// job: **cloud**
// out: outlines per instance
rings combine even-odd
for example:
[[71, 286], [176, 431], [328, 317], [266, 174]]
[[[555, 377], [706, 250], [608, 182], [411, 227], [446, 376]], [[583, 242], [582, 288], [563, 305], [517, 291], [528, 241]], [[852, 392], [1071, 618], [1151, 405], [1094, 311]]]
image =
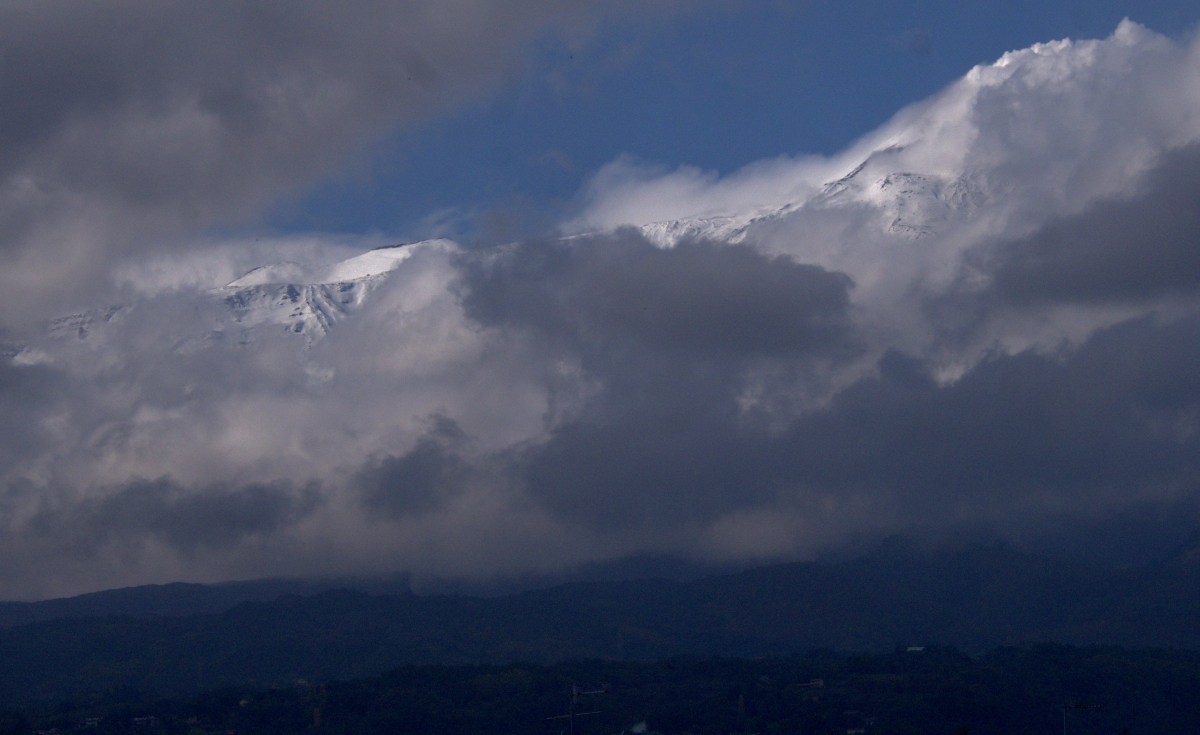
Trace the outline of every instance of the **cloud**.
[[462, 491], [469, 479], [469, 467], [453, 448], [465, 438], [461, 428], [451, 420], [441, 416], [434, 416], [433, 425], [427, 434], [417, 441], [416, 445], [402, 456], [390, 456], [369, 462], [358, 474], [357, 480], [365, 506], [370, 511], [395, 518], [427, 513], [441, 506], [451, 497]]
[[[833, 204], [855, 204], [877, 217], [885, 232], [935, 237], [924, 246], [939, 258], [958, 259], [963, 248], [984, 236], [1023, 236], [1050, 219], [1081, 211], [1094, 201], [1127, 195], [1139, 176], [1155, 165], [1162, 152], [1197, 140], [1200, 94], [1195, 84], [1200, 45], [1179, 46], [1135, 23], [1125, 20], [1108, 39], [1055, 41], [1008, 53], [994, 63], [977, 66], [941, 93], [903, 109], [888, 122], [832, 157], [804, 156], [756, 162], [724, 178], [685, 166], [673, 171], [621, 157], [598, 172], [580, 196], [581, 213], [568, 227], [575, 232], [693, 218], [733, 218], [750, 227], [746, 235], [760, 244], [851, 274], [859, 284], [882, 254], [853, 230], [842, 240], [802, 236]], [[920, 188], [936, 195], [926, 210], [911, 194]], [[920, 233], [906, 228], [912, 219], [931, 219]]]
[[1200, 384], [1188, 366], [1200, 355], [1200, 322], [1194, 314], [1178, 321], [1144, 317], [1098, 331], [1079, 349], [1060, 359], [1031, 351], [988, 358], [952, 384], [939, 385], [918, 360], [893, 352], [881, 360], [879, 377], [864, 379], [837, 396], [828, 408], [797, 421], [790, 437], [803, 484], [847, 488], [871, 488], [933, 519], [946, 512], [991, 513], [1045, 512], [1052, 507], [1068, 515], [1104, 512], [1106, 506], [1149, 497], [1195, 496], [1195, 468], [1200, 461], [1194, 424], [1200, 404]]
[[20, 466], [22, 460], [42, 454], [53, 442], [53, 438], [40, 429], [42, 423], [61, 410], [61, 387], [66, 378], [58, 371], [48, 367], [40, 360], [32, 364], [21, 365], [24, 350], [0, 359], [0, 466], [7, 468]]
[[610, 236], [521, 245], [466, 270], [466, 314], [496, 329], [533, 331], [551, 356], [578, 364], [594, 385], [575, 413], [553, 427], [546, 441], [517, 452], [530, 495], [559, 514], [590, 524], [664, 529], [690, 518], [708, 520], [769, 490], [757, 485], [756, 446], [768, 433], [752, 416], [751, 377], [778, 370], [781, 384], [819, 365], [846, 361], [857, 352], [848, 312], [850, 281], [843, 275], [765, 255], [746, 247], [689, 242], [667, 251], [658, 248], [632, 230]]
[[[286, 481], [240, 485], [221, 483], [205, 486], [184, 486], [165, 477], [155, 480], [133, 479], [121, 486], [98, 488], [44, 487], [21, 481], [0, 488], [0, 572], [10, 596], [54, 597], [84, 589], [102, 589], [145, 579], [186, 577], [213, 580], [237, 578], [239, 571], [255, 576], [254, 568], [269, 572], [275, 555], [288, 555], [287, 537], [320, 510], [325, 498], [315, 483], [297, 487]], [[247, 565], [247, 555], [259, 559]]]
[[1200, 190], [1200, 146], [1193, 145], [1167, 151], [1133, 196], [1094, 203], [1081, 213], [1049, 222], [1027, 237], [983, 247], [967, 261], [973, 272], [988, 277], [990, 290], [1003, 301], [1022, 305], [1032, 302], [1101, 302], [1117, 300], [1145, 301], [1166, 295], [1193, 292], [1200, 278]]
[[187, 555], [211, 547], [225, 548], [238, 543], [248, 536], [270, 534], [309, 516], [320, 504], [320, 490], [313, 484], [297, 489], [284, 482], [233, 487], [223, 484], [200, 488], [182, 488], [166, 477], [155, 480], [136, 480], [124, 487], [63, 507], [42, 508], [29, 521], [28, 532], [41, 536], [63, 538], [75, 554], [91, 554], [111, 542], [127, 545], [152, 540]]
[[[9, 319], [51, 303], [60, 306], [82, 288], [94, 289], [117, 257], [164, 248], [210, 226], [246, 223], [274, 201], [344, 169], [350, 159], [399, 124], [425, 119], [484, 91], [519, 70], [531, 44], [548, 36], [579, 39], [598, 21], [634, 9], [623, 4], [543, 0], [476, 0], [383, 2], [363, 0], [331, 6], [274, 1], [195, 4], [130, 0], [106, 4], [10, 2], [0, 7], [0, 45], [5, 49], [0, 79], [0, 223], [0, 290]], [[641, 18], [660, 6], [638, 7]]]
[[669, 251], [658, 248], [632, 228], [609, 235], [561, 241], [522, 243], [481, 262], [469, 262], [464, 282], [467, 314], [481, 322], [531, 327], [554, 342], [564, 340], [598, 360], [610, 359], [630, 348], [646, 352], [681, 353], [699, 357], [746, 359], [762, 356], [792, 356], [827, 347], [845, 333], [850, 278], [814, 266], [795, 263], [790, 258], [766, 256], [748, 247], [689, 241]]
[[[805, 156], [757, 162], [724, 178], [686, 167], [669, 171], [621, 157], [597, 173], [579, 197], [580, 214], [566, 226], [571, 233], [633, 225], [665, 247], [683, 237], [711, 237], [740, 243], [848, 275], [856, 285], [850, 296], [858, 324], [869, 334], [875, 360], [889, 347], [930, 358], [942, 379], [961, 375], [991, 350], [1051, 349], [1064, 342], [1078, 345], [1094, 330], [1139, 314], [1126, 300], [1101, 299], [1080, 310], [1075, 299], [1003, 316], [994, 308], [999, 289], [982, 296], [983, 283], [1010, 291], [1031, 278], [1066, 286], [1053, 275], [1020, 275], [1021, 263], [1051, 257], [1028, 239], [1053, 223], [1139, 197], [1151, 183], [1147, 177], [1200, 138], [1199, 44], [1177, 44], [1126, 20], [1106, 39], [1051, 42], [1007, 53], [994, 63], [978, 66], [937, 95], [901, 110], [888, 122], [833, 157]], [[1187, 185], [1181, 181], [1173, 199], [1186, 208]], [[1021, 257], [1011, 244], [1028, 241], [1027, 255]]]
[[[488, 323], [536, 330], [549, 343], [575, 356], [596, 385], [582, 406], [552, 429], [545, 440], [510, 457], [530, 494], [560, 517], [611, 531], [636, 529], [666, 535], [684, 528], [713, 528], [737, 514], [762, 510], [779, 518], [796, 509], [846, 538], [863, 529], [910, 528], [927, 532], [971, 525], [1031, 534], [1050, 518], [1097, 521], [1136, 504], [1184, 504], [1196, 500], [1200, 447], [1196, 442], [1200, 387], [1191, 368], [1200, 353], [1200, 325], [1194, 308], [1184, 317], [1143, 316], [1100, 329], [1065, 354], [994, 352], [952, 382], [940, 381], [932, 364], [895, 350], [884, 352], [875, 373], [832, 388], [827, 403], [803, 403], [794, 397], [834, 375], [850, 375], [865, 337], [849, 317], [850, 282], [842, 275], [762, 254], [746, 247], [687, 242], [658, 252], [628, 231], [622, 236], [520, 246], [480, 274], [469, 275], [468, 313]], [[798, 522], [775, 550], [805, 547], [810, 526]], [[664, 334], [650, 309], [660, 298], [675, 305]], [[642, 261], [651, 253], [667, 266], [659, 270]], [[817, 321], [826, 327], [807, 334], [803, 326]], [[715, 312], [731, 322], [725, 330]]]
[[[960, 532], [1125, 561], [1144, 540], [1200, 524], [1200, 383], [1200, 294], [1195, 261], [1199, 100], [1195, 52], [1126, 22], [1107, 40], [1037, 45], [980, 68], [832, 159], [776, 159], [724, 179], [688, 169], [664, 172], [620, 160], [596, 176], [572, 236], [466, 249], [444, 243], [410, 245], [388, 276], [330, 288], [317, 302], [281, 283], [261, 292], [282, 315], [322, 308], [320, 336], [226, 302], [222, 286], [257, 264], [295, 261], [278, 272], [315, 272], [379, 242], [305, 236], [134, 259], [117, 271], [125, 306], [85, 310], [52, 323], [44, 334], [4, 333], [0, 351], [0, 560], [5, 588], [27, 597], [139, 582], [294, 574], [408, 572], [416, 579], [496, 579], [651, 554], [717, 563], [810, 556], [897, 531], [934, 536]], [[448, 84], [449, 74], [428, 55], [427, 85]], [[692, 216], [660, 227], [621, 227]]]

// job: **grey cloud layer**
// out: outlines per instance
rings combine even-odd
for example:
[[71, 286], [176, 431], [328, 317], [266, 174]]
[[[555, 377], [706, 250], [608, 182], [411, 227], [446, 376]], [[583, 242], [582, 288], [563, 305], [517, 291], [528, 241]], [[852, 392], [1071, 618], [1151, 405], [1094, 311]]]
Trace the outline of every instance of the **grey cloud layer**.
[[[1200, 456], [1196, 420], [1200, 413], [1200, 316], [1136, 318], [1098, 331], [1077, 349], [1055, 356], [1032, 351], [993, 354], [952, 383], [940, 384], [921, 359], [890, 350], [878, 362], [878, 374], [852, 382], [820, 409], [790, 414], [785, 427], [759, 420], [755, 408], [784, 400], [813, 378], [805, 363], [823, 359], [838, 364], [859, 353], [852, 348], [860, 338], [847, 318], [849, 281], [842, 275], [755, 254], [748, 248], [687, 243], [665, 252], [631, 236], [560, 245], [529, 244], [505, 255], [503, 264], [468, 270], [468, 313], [495, 327], [535, 330], [563, 356], [576, 357], [599, 385], [575, 416], [553, 427], [545, 441], [509, 454], [509, 470], [522, 481], [531, 497], [565, 519], [600, 528], [648, 528], [661, 532], [760, 507], [839, 508], [829, 522], [854, 526], [947, 527], [960, 523], [1026, 531], [1051, 517], [1093, 521], [1141, 503], [1195, 504]], [[461, 471], [462, 457], [424, 441], [396, 464], [422, 469], [404, 479], [447, 477]], [[776, 377], [748, 410], [745, 400], [748, 382], [766, 367]], [[662, 293], [672, 294], [670, 317], [647, 314]], [[861, 498], [871, 499], [868, 509], [843, 511]], [[666, 269], [648, 268], [643, 259], [662, 259]], [[1124, 291], [1113, 287], [1103, 296], [1122, 300]], [[672, 339], [657, 333], [669, 321]], [[706, 303], [691, 307], [685, 293]]]
[[81, 286], [94, 286], [115, 255], [158, 248], [195, 228], [246, 221], [272, 201], [346, 165], [347, 158], [398, 124], [427, 117], [491, 85], [519, 67], [528, 44], [545, 34], [578, 34], [602, 15], [632, 9], [621, 4], [544, 0], [356, 1], [334, 5], [274, 1], [193, 3], [125, 1], [104, 4], [9, 2], [0, 5], [0, 109], [0, 248], [10, 317], [36, 299], [64, 301]]
[[532, 328], [553, 342], [562, 342], [588, 354], [587, 363], [620, 359], [625, 351], [675, 353], [723, 361], [792, 356], [829, 349], [850, 327], [845, 313], [852, 281], [846, 276], [785, 258], [766, 256], [748, 247], [690, 241], [670, 250], [659, 249], [632, 229], [612, 235], [587, 237], [561, 242], [526, 242], [497, 255], [467, 261], [463, 285], [467, 315], [482, 323]]
[[547, 442], [519, 453], [528, 492], [555, 512], [592, 525], [661, 528], [691, 520], [706, 521], [769, 496], [770, 489], [758, 480], [760, 447], [767, 433], [741, 406], [750, 372], [774, 367], [785, 373], [802, 373], [804, 367], [819, 360], [829, 362], [854, 352], [853, 331], [847, 312], [851, 282], [844, 275], [762, 254], [746, 247], [688, 243], [663, 251], [632, 231], [615, 236], [522, 245], [481, 268], [467, 268], [467, 313], [481, 322], [505, 329], [530, 329], [567, 359], [574, 360], [599, 384], [576, 418], [554, 428]]
[[461, 492], [470, 479], [471, 469], [454, 448], [464, 437], [462, 430], [452, 421], [441, 416], [434, 416], [432, 429], [417, 441], [416, 445], [402, 456], [391, 455], [371, 461], [358, 473], [356, 485], [363, 494], [363, 504], [369, 511], [393, 518], [399, 518], [424, 514], [436, 509]]
[[[1136, 510], [1143, 522], [1126, 522], [1113, 541], [1154, 533], [1166, 513], [1178, 527], [1198, 509], [1200, 311], [1119, 321], [1064, 352], [996, 352], [953, 381], [940, 382], [923, 358], [891, 349], [877, 359], [852, 314], [853, 284], [844, 275], [745, 247], [691, 241], [665, 251], [630, 232], [453, 255], [414, 256], [410, 277], [380, 297], [379, 324], [330, 334], [312, 359], [330, 360], [339, 376], [317, 385], [297, 362], [298, 336], [259, 334], [252, 346], [212, 344], [206, 350], [162, 353], [164, 341], [151, 327], [180, 328], [175, 312], [151, 308], [115, 327], [109, 347], [138, 367], [110, 366], [88, 375], [67, 364], [74, 343], [62, 346], [51, 366], [11, 369], [0, 398], [13, 403], [42, 438], [10, 446], [3, 518], [5, 554], [32, 559], [6, 573], [13, 587], [35, 592], [48, 576], [70, 589], [87, 584], [65, 572], [83, 566], [110, 583], [180, 575], [215, 579], [246, 569], [267, 572], [405, 570], [420, 577], [503, 575], [641, 553], [665, 553], [715, 561], [811, 553], [861, 537], [902, 530], [939, 534], [967, 526], [1007, 538], [1048, 537], [1051, 529], [1103, 525]], [[395, 302], [422, 290], [424, 302]], [[176, 477], [154, 478], [162, 462]], [[406, 332], [420, 348], [394, 340]]]
[[29, 520], [29, 532], [44, 537], [64, 539], [68, 548], [80, 555], [92, 554], [110, 543], [135, 546], [148, 539], [185, 554], [191, 554], [206, 548], [231, 546], [249, 536], [269, 534], [304, 519], [316, 509], [320, 501], [318, 488], [311, 484], [297, 490], [288, 483], [252, 484], [236, 487], [223, 484], [199, 488], [182, 488], [164, 477], [153, 481], [140, 480], [106, 494], [61, 507], [43, 507]]
[[1126, 299], [1143, 301], [1170, 294], [1192, 292], [1200, 281], [1200, 163], [1200, 144], [1167, 151], [1157, 166], [1148, 175], [1135, 196], [1099, 202], [1080, 214], [1051, 222], [1028, 237], [983, 248], [968, 262], [990, 277], [990, 289], [1004, 302], [1020, 304], [1042, 301], [1084, 302]]

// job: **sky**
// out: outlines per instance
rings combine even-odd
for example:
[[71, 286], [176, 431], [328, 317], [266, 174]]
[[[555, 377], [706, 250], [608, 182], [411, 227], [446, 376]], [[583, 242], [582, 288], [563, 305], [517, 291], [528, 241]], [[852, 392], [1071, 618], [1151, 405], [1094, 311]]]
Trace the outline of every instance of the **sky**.
[[9, 599], [37, 599], [137, 583], [404, 573], [420, 588], [569, 575], [572, 570], [664, 557], [709, 569], [850, 552], [890, 536], [985, 540], [1106, 564], [1146, 564], [1200, 531], [1200, 257], [1200, 47], [1194, 33], [1200, 12], [1180, 3], [970, 3], [479, 0], [357, 1], [333, 7], [277, 2], [0, 3], [0, 203], [0, 584]]

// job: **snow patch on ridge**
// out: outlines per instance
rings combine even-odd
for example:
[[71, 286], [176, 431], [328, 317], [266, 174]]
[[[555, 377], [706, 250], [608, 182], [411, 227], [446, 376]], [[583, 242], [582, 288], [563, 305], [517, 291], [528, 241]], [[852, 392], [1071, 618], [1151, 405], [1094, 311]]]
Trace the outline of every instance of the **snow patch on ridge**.
[[[451, 250], [458, 246], [450, 240], [439, 239], [377, 248], [320, 269], [290, 261], [260, 266], [222, 287], [207, 292], [208, 296], [224, 307], [212, 329], [200, 335], [180, 335], [172, 351], [178, 354], [192, 354], [221, 343], [244, 345], [252, 343], [254, 328], [276, 327], [285, 332], [303, 336], [306, 346], [311, 346], [325, 336], [333, 326], [363, 308], [373, 290], [415, 253], [427, 248]], [[67, 315], [54, 320], [48, 326], [47, 337], [59, 341], [68, 339], [87, 340], [101, 327], [119, 321], [133, 307], [117, 306], [104, 309]], [[23, 358], [22, 362], [13, 358], [15, 364], [34, 364]]]
[[290, 262], [284, 262], [255, 268], [240, 278], [226, 285], [226, 288], [246, 288], [281, 283], [306, 283], [310, 281], [311, 275], [307, 268], [301, 264]]
[[421, 248], [457, 248], [451, 240], [439, 239], [374, 249], [337, 263], [321, 271], [313, 272], [301, 265], [288, 262], [257, 268], [226, 286], [223, 301], [229, 308], [235, 322], [245, 327], [278, 324], [291, 332], [304, 335], [310, 343], [323, 337], [336, 323], [362, 308], [370, 292], [386, 277]]

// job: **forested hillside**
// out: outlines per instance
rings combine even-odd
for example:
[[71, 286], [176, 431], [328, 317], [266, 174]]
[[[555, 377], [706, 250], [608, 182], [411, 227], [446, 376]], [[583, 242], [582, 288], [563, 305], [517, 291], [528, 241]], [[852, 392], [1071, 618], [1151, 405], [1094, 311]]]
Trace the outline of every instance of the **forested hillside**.
[[348, 682], [300, 683], [281, 689], [230, 687], [189, 698], [156, 701], [117, 691], [93, 703], [62, 704], [50, 710], [11, 710], [1, 718], [0, 735], [82, 731], [102, 735], [279, 735], [299, 733], [350, 735], [437, 734], [548, 735], [569, 731], [569, 696], [573, 684], [595, 693], [579, 696], [575, 717], [574, 732], [583, 735], [644, 731], [704, 735], [735, 733], [821, 735], [859, 732], [865, 735], [1056, 735], [1062, 731], [1065, 705], [1069, 733], [1194, 733], [1200, 724], [1200, 653], [1041, 646], [998, 649], [977, 658], [940, 648], [848, 655], [820, 652], [793, 657], [752, 660], [678, 658], [656, 663], [585, 661], [554, 665], [406, 667], [375, 677]]

